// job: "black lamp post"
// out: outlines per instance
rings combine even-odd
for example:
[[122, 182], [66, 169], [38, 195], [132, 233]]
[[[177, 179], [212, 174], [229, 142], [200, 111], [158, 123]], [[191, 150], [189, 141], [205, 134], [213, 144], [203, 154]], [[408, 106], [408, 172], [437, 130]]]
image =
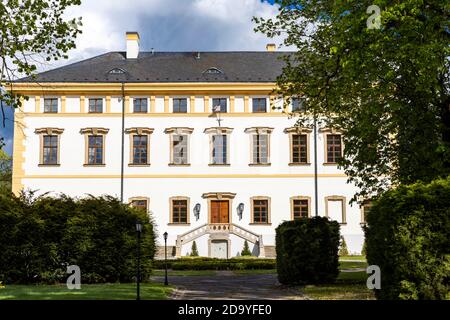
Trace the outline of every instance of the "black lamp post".
[[167, 285], [168, 285], [168, 280], [167, 263], [167, 241], [168, 233], [166, 232], [164, 232], [163, 237], [164, 237], [165, 247], [165, 280], [164, 284]]
[[137, 243], [137, 275], [136, 279], [137, 283], [137, 295], [136, 300], [140, 300], [140, 244], [142, 228], [142, 224], [138, 221], [136, 221], [136, 225]]

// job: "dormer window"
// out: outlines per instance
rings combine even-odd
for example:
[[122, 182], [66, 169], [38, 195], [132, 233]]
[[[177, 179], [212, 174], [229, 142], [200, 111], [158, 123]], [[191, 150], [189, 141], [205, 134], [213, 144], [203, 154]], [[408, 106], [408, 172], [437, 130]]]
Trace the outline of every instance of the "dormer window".
[[215, 67], [211, 67], [204, 71], [205, 74], [222, 74], [223, 72], [219, 69]]
[[123, 69], [119, 68], [115, 68], [111, 69], [108, 73], [111, 74], [123, 74], [126, 72]]

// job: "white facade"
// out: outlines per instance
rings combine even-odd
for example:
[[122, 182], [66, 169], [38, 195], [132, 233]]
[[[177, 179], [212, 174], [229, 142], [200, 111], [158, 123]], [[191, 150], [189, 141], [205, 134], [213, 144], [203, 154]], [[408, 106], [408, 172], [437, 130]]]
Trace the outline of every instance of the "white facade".
[[[146, 97], [146, 94], [130, 95], [124, 129], [142, 127], [154, 129], [149, 136], [149, 166], [130, 166], [130, 138], [125, 133], [124, 202], [136, 197], [149, 198], [148, 209], [157, 225], [158, 243], [163, 246], [162, 232], [168, 231], [168, 246], [178, 246], [177, 255], [186, 255], [191, 251], [192, 243], [190, 239], [195, 238], [200, 256], [221, 256], [226, 249], [225, 256], [237, 256], [242, 249], [246, 238], [254, 255], [273, 256], [275, 241], [275, 228], [283, 221], [292, 219], [291, 197], [300, 196], [311, 198], [309, 212], [314, 216], [314, 173], [313, 134], [308, 134], [309, 154], [309, 164], [297, 166], [289, 165], [291, 149], [289, 135], [285, 130], [294, 126], [296, 120], [272, 110], [264, 114], [254, 114], [245, 111], [244, 95], [233, 95], [234, 112], [220, 114], [221, 121], [220, 126], [233, 129], [229, 135], [229, 166], [211, 166], [210, 135], [203, 130], [219, 126], [216, 115], [211, 115], [212, 97], [225, 97], [230, 107], [230, 96], [210, 94], [205, 104], [205, 96], [180, 95], [175, 93], [169, 97], [169, 110], [165, 109], [165, 96], [154, 95], [153, 114], [150, 110], [144, 114], [130, 113], [134, 97]], [[57, 114], [42, 114], [44, 96], [32, 97], [23, 104], [24, 144], [21, 184], [24, 188], [37, 189], [41, 192], [65, 193], [71, 196], [98, 195], [106, 194], [120, 197], [121, 147], [121, 116], [122, 96], [109, 96], [109, 111], [105, 112], [106, 96], [94, 96], [103, 99], [104, 114], [87, 114], [90, 94], [86, 94], [84, 103], [80, 103], [80, 96], [66, 96], [63, 113], [60, 96]], [[346, 183], [347, 177], [334, 165], [325, 164], [325, 133], [318, 132], [318, 184], [319, 214], [340, 218], [345, 214], [345, 221], [341, 225], [341, 233], [345, 239], [350, 253], [360, 253], [363, 242], [363, 231], [361, 227], [361, 208], [356, 204], [350, 207], [349, 202], [356, 192], [355, 187]], [[110, 130], [105, 135], [105, 166], [85, 166], [85, 137], [79, 130], [83, 128], [105, 128]], [[170, 166], [170, 138], [166, 128], [193, 128], [189, 141], [189, 166]], [[245, 130], [256, 127], [271, 128], [270, 139], [270, 166], [251, 166], [251, 134]], [[60, 135], [58, 166], [41, 166], [42, 143], [35, 129], [54, 128], [65, 129]], [[222, 193], [229, 202], [230, 210], [229, 223], [225, 230], [218, 232], [210, 222], [209, 199], [221, 199]], [[183, 225], [170, 223], [170, 197], [189, 197], [189, 223]], [[270, 199], [270, 215], [268, 224], [252, 224], [251, 197], [266, 197]], [[186, 97], [188, 113], [184, 114], [172, 114], [172, 100], [178, 97]], [[345, 200], [344, 210], [334, 201], [325, 201], [330, 196], [341, 197]], [[250, 95], [247, 102], [251, 109], [253, 97], [266, 98], [269, 110], [269, 96]], [[195, 204], [201, 204], [198, 220], [194, 212]], [[244, 209], [240, 218], [237, 208], [240, 203], [244, 204]], [[83, 114], [81, 108], [82, 104], [86, 107]], [[41, 106], [36, 106], [38, 98]], [[204, 112], [207, 105], [209, 110]]]

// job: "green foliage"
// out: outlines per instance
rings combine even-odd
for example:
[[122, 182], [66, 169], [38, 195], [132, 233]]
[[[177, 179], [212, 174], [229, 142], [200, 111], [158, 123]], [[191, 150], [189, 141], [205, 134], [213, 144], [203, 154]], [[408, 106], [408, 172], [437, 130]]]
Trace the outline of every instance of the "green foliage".
[[252, 254], [249, 248], [249, 246], [247, 240], [245, 240], [244, 245], [244, 247], [241, 253], [241, 256], [251, 256]]
[[112, 197], [90, 197], [83, 199], [73, 199], [67, 196], [51, 197], [45, 195], [36, 197], [32, 191], [17, 197], [7, 194], [0, 194], [0, 280], [10, 283], [53, 283], [67, 279], [66, 269], [67, 265], [79, 265], [83, 283], [109, 282], [131, 282], [135, 273], [135, 259], [136, 246], [135, 221], [140, 220], [144, 227], [141, 240], [142, 264], [142, 275], [145, 280], [151, 273], [151, 263], [155, 250], [155, 240], [153, 224], [146, 213], [124, 204]]
[[[80, 5], [81, 1], [77, 0], [52, 1], [48, 0], [22, 1], [8, 0], [0, 2], [0, 17], [1, 25], [0, 32], [1, 46], [0, 55], [1, 83], [7, 83], [21, 76], [33, 76], [37, 69], [37, 64], [58, 60], [62, 58], [66, 59], [69, 50], [75, 48], [75, 39], [80, 32], [81, 18], [66, 19], [68, 7]], [[16, 107], [20, 105], [20, 96], [12, 90], [0, 92], [1, 109], [5, 105]]]
[[367, 259], [369, 265], [378, 265], [381, 270], [381, 290], [376, 290], [377, 299], [447, 299], [450, 295], [449, 285], [450, 277], [450, 177], [427, 184], [421, 182], [407, 186], [401, 186], [385, 193], [375, 201], [367, 217], [367, 226], [365, 230], [367, 249]]
[[193, 257], [198, 257], [199, 255], [197, 247], [195, 240], [194, 240], [192, 244], [191, 252], [190, 256]]
[[11, 192], [12, 176], [12, 159], [5, 151], [1, 149], [1, 144], [0, 147], [0, 192]]
[[338, 255], [341, 256], [348, 256], [349, 254], [346, 242], [345, 243], [345, 238], [342, 236], [341, 235], [340, 241], [340, 245]]
[[[237, 258], [227, 259], [223, 259], [202, 257], [200, 258], [184, 258], [173, 260], [168, 260], [167, 263], [169, 269], [176, 270], [250, 270], [271, 269], [275, 269], [276, 265], [275, 259], [264, 259], [260, 258], [250, 259]], [[155, 260], [153, 264], [154, 268], [159, 269], [165, 269], [165, 264], [164, 260]]]
[[[450, 83], [449, 74], [450, 60], [448, 2], [439, 0], [419, 1], [360, 0], [334, 1], [274, 0], [279, 6], [279, 13], [275, 19], [253, 18], [257, 25], [255, 30], [271, 37], [284, 37], [284, 45], [298, 48], [296, 53], [285, 56], [286, 66], [277, 80], [278, 93], [285, 98], [285, 112], [291, 96], [304, 95], [307, 113], [289, 115], [298, 117], [298, 126], [310, 127], [313, 116], [317, 116], [321, 126], [334, 128], [344, 134], [344, 158], [340, 163], [351, 182], [361, 189], [359, 195], [366, 200], [399, 183], [412, 183], [418, 180], [430, 181], [438, 177], [447, 176], [450, 172]], [[367, 13], [368, 7], [375, 4], [381, 8], [381, 29], [368, 29], [367, 22], [372, 13]]]
[[285, 284], [310, 284], [327, 283], [335, 281], [339, 273], [338, 251], [340, 235], [339, 231], [340, 227], [336, 221], [331, 221], [324, 217], [315, 217], [311, 218], [303, 218], [298, 220], [282, 222], [276, 229], [276, 255], [278, 278], [280, 283]]

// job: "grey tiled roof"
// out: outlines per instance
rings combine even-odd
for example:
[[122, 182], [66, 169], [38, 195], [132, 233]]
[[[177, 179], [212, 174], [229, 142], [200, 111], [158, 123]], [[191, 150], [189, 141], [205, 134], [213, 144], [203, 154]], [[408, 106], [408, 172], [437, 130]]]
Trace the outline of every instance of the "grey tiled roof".
[[[26, 78], [17, 80], [17, 82], [140, 82], [274, 82], [282, 70], [284, 63], [280, 58], [283, 54], [288, 56], [289, 52], [199, 52], [199, 59], [196, 52], [140, 52], [138, 59], [125, 59], [125, 52], [111, 52], [72, 64], [38, 74], [36, 79]], [[219, 69], [220, 73], [215, 72], [206, 72], [211, 68]]]

